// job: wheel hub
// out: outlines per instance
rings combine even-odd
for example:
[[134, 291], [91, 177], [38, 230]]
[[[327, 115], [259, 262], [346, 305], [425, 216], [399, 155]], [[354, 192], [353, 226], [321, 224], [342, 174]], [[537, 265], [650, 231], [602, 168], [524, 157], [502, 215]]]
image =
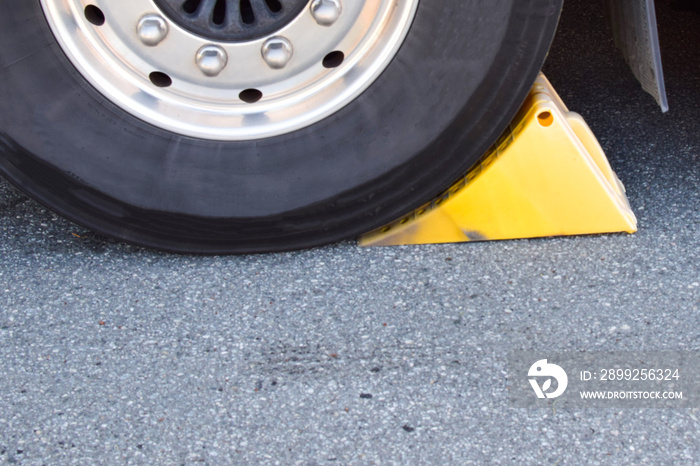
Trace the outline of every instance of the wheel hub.
[[81, 75], [112, 102], [135, 117], [174, 133], [210, 140], [241, 141], [278, 136], [309, 126], [340, 110], [367, 89], [391, 62], [409, 31], [420, 0], [285, 0], [81, 0], [40, 0], [49, 24], [60, 46]]
[[153, 0], [169, 19], [184, 29], [202, 37], [221, 42], [235, 42], [255, 40], [264, 37], [282, 29], [290, 23], [308, 4], [310, 0]]

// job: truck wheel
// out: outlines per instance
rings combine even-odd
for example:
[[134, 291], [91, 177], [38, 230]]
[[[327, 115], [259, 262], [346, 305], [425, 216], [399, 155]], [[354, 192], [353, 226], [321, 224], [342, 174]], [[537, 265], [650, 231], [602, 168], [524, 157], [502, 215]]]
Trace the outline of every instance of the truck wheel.
[[466, 171], [493, 143], [521, 105], [544, 60], [556, 28], [562, 0], [128, 0], [26, 0], [3, 2], [0, 18], [0, 172], [22, 190], [56, 212], [95, 231], [141, 245], [170, 251], [204, 253], [249, 253], [307, 248], [356, 236], [396, 218], [433, 197]]

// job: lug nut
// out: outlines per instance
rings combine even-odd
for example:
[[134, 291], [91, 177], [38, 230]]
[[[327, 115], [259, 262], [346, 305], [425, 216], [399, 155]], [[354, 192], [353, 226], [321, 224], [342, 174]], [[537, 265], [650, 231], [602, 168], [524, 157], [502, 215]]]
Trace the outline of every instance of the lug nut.
[[228, 57], [226, 51], [221, 47], [214, 45], [205, 45], [198, 50], [196, 57], [196, 63], [203, 74], [210, 77], [214, 77], [220, 74], [226, 66], [228, 62]]
[[137, 33], [142, 43], [147, 46], [155, 46], [162, 42], [167, 36], [170, 28], [164, 18], [156, 14], [149, 14], [142, 17], [139, 21], [137, 27]]
[[314, 0], [311, 4], [311, 11], [312, 15], [319, 25], [326, 26], [330, 26], [338, 20], [342, 11], [342, 6], [339, 0]]
[[293, 47], [289, 40], [283, 37], [277, 36], [279, 37], [272, 37], [265, 42], [262, 48], [262, 56], [270, 68], [275, 69], [283, 69], [289, 62], [293, 55]]

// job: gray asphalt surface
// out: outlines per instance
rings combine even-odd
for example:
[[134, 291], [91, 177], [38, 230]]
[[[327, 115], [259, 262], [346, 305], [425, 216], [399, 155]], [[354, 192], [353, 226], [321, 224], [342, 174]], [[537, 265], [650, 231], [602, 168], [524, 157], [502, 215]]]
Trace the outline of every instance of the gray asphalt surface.
[[296, 253], [235, 257], [185, 257], [152, 252], [99, 237], [52, 214], [0, 181], [0, 462], [28, 464], [230, 464], [514, 463], [547, 464], [607, 463], [696, 464], [700, 461], [700, 414], [696, 410], [608, 409], [569, 411], [515, 409], [508, 401], [505, 374], [508, 353], [513, 350], [602, 351], [637, 350], [700, 350], [700, 116], [700, 16], [691, 1], [657, 1], [671, 112], [662, 116], [652, 99], [641, 91], [611, 42], [594, 2], [568, 2], [560, 34], [544, 70], [569, 106], [583, 115], [600, 138], [641, 222], [638, 234], [363, 250], [350, 243]]

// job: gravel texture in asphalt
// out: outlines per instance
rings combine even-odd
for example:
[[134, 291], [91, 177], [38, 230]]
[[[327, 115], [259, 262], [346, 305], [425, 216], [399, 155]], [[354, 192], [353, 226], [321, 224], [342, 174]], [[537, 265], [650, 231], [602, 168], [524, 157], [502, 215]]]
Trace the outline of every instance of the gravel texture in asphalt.
[[640, 222], [640, 233], [454, 245], [361, 249], [349, 242], [295, 253], [233, 257], [187, 257], [150, 251], [102, 238], [59, 218], [0, 181], [0, 462], [30, 464], [195, 464], [239, 464], [506, 463], [557, 464], [604, 463], [697, 464], [700, 459], [699, 414], [696, 410], [608, 409], [569, 411], [518, 409], [509, 404], [505, 373], [510, 350], [595, 351], [700, 350], [700, 16], [692, 1], [657, 0], [671, 112], [663, 116], [652, 98], [642, 92], [612, 42], [596, 2], [567, 1], [562, 27], [544, 70], [570, 108], [582, 114], [599, 138], [622, 182]]

